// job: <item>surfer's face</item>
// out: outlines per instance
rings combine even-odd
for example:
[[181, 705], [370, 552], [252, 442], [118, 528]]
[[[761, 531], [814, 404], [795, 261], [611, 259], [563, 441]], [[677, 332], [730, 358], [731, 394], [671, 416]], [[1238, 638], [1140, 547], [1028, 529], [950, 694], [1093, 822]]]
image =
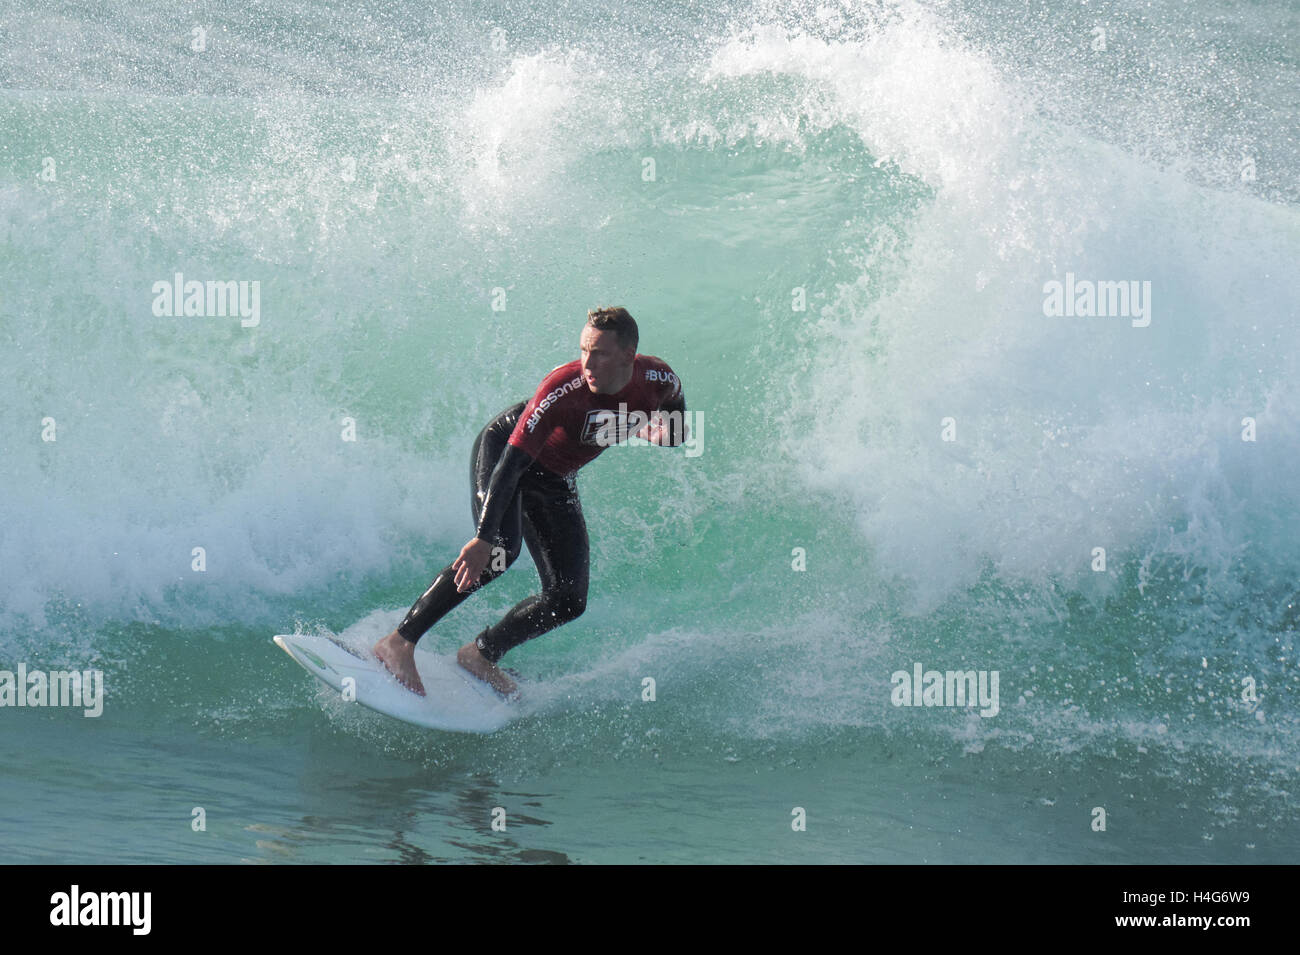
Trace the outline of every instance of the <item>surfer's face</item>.
[[622, 390], [630, 380], [635, 353], [635, 348], [624, 348], [620, 346], [615, 332], [608, 330], [598, 330], [590, 326], [585, 326], [580, 339], [580, 349], [583, 377], [586, 384], [592, 392], [600, 394], [612, 394]]

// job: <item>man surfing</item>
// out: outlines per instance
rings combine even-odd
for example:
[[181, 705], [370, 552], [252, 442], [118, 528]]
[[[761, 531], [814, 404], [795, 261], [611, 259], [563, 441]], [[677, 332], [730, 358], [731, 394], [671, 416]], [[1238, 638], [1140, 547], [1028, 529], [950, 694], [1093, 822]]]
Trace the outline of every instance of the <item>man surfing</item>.
[[471, 451], [471, 512], [477, 531], [455, 560], [440, 572], [395, 630], [376, 644], [372, 651], [405, 687], [422, 696], [425, 692], [414, 662], [415, 643], [440, 619], [473, 592], [505, 572], [526, 542], [541, 577], [542, 591], [519, 602], [502, 619], [458, 650], [458, 664], [505, 696], [515, 694], [516, 684], [497, 664], [508, 650], [583, 614], [588, 590], [589, 544], [575, 480], [577, 470], [630, 433], [660, 446], [678, 446], [686, 440], [684, 399], [678, 377], [662, 359], [636, 353], [639, 335], [635, 320], [623, 307], [602, 307], [590, 311], [580, 338], [580, 358], [556, 368], [543, 379], [532, 398], [502, 411], [481, 431]]

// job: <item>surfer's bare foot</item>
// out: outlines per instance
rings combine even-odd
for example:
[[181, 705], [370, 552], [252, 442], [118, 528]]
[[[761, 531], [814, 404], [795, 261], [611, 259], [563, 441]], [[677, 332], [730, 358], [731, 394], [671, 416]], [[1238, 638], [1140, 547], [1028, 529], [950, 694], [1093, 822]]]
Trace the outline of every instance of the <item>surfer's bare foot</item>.
[[488, 661], [478, 649], [473, 640], [459, 649], [457, 656], [458, 663], [469, 672], [490, 685], [498, 692], [507, 697], [514, 695], [517, 691], [517, 685], [500, 667]]
[[373, 652], [401, 684], [421, 696], [426, 695], [414, 661], [415, 645], [400, 636], [396, 630], [374, 645]]

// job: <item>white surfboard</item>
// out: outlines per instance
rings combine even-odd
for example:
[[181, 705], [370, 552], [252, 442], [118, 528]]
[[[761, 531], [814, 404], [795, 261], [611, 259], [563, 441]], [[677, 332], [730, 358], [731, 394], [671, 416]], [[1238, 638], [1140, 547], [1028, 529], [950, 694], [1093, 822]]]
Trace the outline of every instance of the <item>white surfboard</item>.
[[[464, 671], [456, 661], [454, 654], [444, 657], [416, 651], [414, 659], [427, 695], [422, 697], [403, 687], [377, 658], [346, 646], [329, 637], [303, 634], [279, 634], [273, 641], [317, 679], [343, 694], [347, 690], [355, 690], [355, 702], [375, 711], [405, 722], [429, 728], [462, 732], [489, 733], [499, 729], [519, 714], [518, 705], [506, 701], [490, 687]], [[349, 678], [355, 682], [349, 688], [343, 681]]]

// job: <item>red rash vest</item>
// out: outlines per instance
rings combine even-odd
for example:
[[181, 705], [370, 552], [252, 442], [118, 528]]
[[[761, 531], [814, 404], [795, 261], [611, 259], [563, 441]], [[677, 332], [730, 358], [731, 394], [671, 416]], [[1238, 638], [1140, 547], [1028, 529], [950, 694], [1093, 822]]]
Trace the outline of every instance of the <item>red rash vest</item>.
[[581, 360], [576, 360], [556, 368], [543, 379], [534, 396], [529, 400], [508, 440], [513, 445], [536, 459], [544, 468], [561, 475], [572, 473], [598, 456], [611, 443], [610, 436], [634, 434], [648, 420], [650, 412], [660, 409], [664, 403], [681, 393], [680, 381], [668, 365], [657, 357], [637, 354], [634, 359], [632, 377], [623, 389], [613, 394], [596, 394], [591, 391], [582, 373]]

